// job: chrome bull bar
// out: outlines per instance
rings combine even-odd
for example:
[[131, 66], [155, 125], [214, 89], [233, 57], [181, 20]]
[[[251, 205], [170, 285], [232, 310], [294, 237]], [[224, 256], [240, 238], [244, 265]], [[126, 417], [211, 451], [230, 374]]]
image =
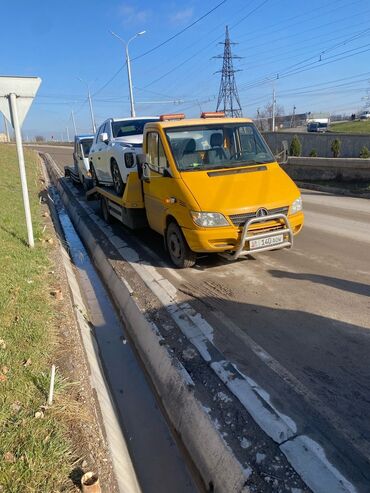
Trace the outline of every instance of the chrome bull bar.
[[[286, 215], [281, 213], [277, 213], [261, 217], [254, 217], [248, 220], [244, 225], [239, 244], [235, 251], [223, 254], [230, 260], [235, 260], [244, 255], [271, 250], [286, 248], [291, 248], [293, 245], [293, 233]], [[272, 220], [281, 220], [285, 223], [282, 229], [273, 229], [275, 230], [254, 234], [249, 231], [250, 226], [253, 224], [271, 221]], [[283, 235], [283, 242], [281, 243], [264, 246], [256, 248], [250, 249], [249, 244], [251, 240], [257, 240], [272, 237], [278, 235]], [[245, 248], [247, 244], [249, 248]], [[288, 239], [284, 238], [288, 237]]]

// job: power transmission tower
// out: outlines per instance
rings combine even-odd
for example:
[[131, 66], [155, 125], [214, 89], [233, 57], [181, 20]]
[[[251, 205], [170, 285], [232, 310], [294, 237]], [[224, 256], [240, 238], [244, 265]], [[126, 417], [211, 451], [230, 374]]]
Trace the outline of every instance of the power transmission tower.
[[227, 117], [242, 117], [242, 110], [239, 97], [235, 79], [235, 72], [241, 71], [233, 69], [233, 59], [240, 59], [241, 57], [232, 54], [231, 49], [231, 45], [237, 44], [230, 41], [228, 26], [226, 27], [225, 41], [218, 44], [224, 44], [224, 51], [223, 55], [219, 55], [212, 58], [223, 58], [223, 63], [222, 70], [215, 73], [221, 73], [221, 80], [217, 104], [216, 111], [223, 111]]

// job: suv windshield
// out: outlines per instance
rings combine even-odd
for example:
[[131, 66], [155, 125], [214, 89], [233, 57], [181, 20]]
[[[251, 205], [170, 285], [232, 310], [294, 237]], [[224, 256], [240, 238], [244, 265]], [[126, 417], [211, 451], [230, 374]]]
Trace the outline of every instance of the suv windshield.
[[273, 162], [275, 159], [253, 123], [231, 124], [207, 125], [166, 129], [166, 135], [179, 171], [188, 171], [232, 167], [236, 167]]
[[154, 119], [148, 119], [132, 120], [128, 120], [116, 121], [112, 122], [112, 132], [114, 138], [121, 137], [143, 134], [144, 125], [149, 122], [158, 121], [158, 118]]

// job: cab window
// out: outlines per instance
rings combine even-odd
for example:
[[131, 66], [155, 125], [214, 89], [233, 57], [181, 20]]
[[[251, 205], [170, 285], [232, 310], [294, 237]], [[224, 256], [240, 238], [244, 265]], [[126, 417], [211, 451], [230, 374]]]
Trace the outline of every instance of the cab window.
[[162, 142], [157, 132], [149, 132], [147, 135], [147, 161], [153, 169], [159, 173], [163, 173], [163, 170], [168, 167], [168, 163], [165, 154]]

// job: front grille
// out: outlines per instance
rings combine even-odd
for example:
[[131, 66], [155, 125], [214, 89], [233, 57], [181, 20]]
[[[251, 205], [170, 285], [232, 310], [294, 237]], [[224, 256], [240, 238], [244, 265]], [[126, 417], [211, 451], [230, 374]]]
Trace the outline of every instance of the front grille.
[[[256, 216], [256, 210], [255, 212], [251, 212], [242, 214], [238, 214], [230, 215], [229, 217], [232, 222], [235, 226], [243, 226], [249, 219], [257, 217]], [[271, 209], [267, 209], [269, 215], [281, 213], [287, 215], [289, 208], [288, 206], [284, 206], [286, 207], [282, 207]], [[261, 216], [261, 223], [264, 219], [263, 216], [262, 218]]]

